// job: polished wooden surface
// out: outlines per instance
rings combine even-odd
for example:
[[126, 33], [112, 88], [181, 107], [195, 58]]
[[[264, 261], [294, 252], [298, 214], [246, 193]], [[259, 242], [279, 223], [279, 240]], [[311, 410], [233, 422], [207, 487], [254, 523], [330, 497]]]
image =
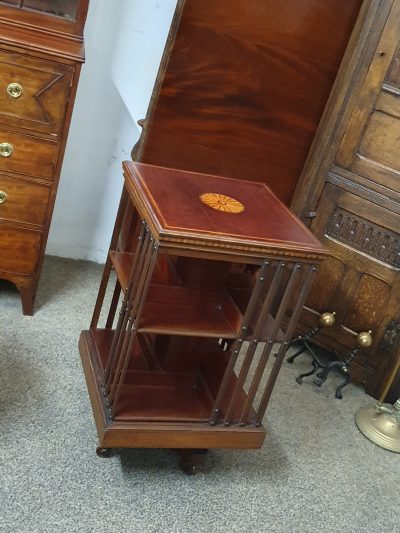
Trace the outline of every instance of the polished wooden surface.
[[270, 0], [232, 0], [228, 8], [223, 0], [181, 0], [178, 4], [176, 19], [169, 40], [140, 143], [134, 151], [133, 158], [146, 163], [230, 177], [264, 182], [271, 186], [280, 199], [289, 204], [291, 200], [361, 6], [363, 0], [348, 0], [342, 3], [335, 0], [288, 0], [281, 2]]
[[[197, 239], [205, 245], [206, 240], [214, 239], [212, 250], [229, 252], [229, 248], [241, 248], [244, 254], [251, 245], [260, 247], [259, 254], [284, 250], [284, 254], [323, 256], [325, 252], [316, 238], [278, 199], [264, 183], [250, 182], [244, 179], [236, 180], [202, 174], [174, 170], [127, 161], [123, 164], [127, 189], [135, 199], [139, 208], [150, 210], [152, 222], [161, 244], [168, 244], [168, 239], [174, 237], [175, 233], [184, 234], [193, 241]], [[217, 194], [216, 209], [201, 200], [204, 193]], [[242, 206], [240, 212], [228, 212], [224, 210], [231, 201], [238, 203]]]
[[[0, 18], [1, 26], [1, 38], [2, 44], [7, 50], [11, 51], [16, 50], [20, 52], [28, 51], [34, 54], [44, 54], [51, 59], [65, 63], [72, 61], [76, 61], [80, 62], [84, 61], [84, 49], [83, 40], [75, 38], [69, 39], [64, 35], [57, 32], [52, 34], [47, 26], [45, 33], [41, 27], [38, 31], [34, 31], [30, 25], [22, 26], [16, 26], [12, 19], [12, 15], [7, 19]], [[45, 19], [50, 17], [44, 15]]]
[[171, 334], [213, 338], [236, 339], [243, 317], [239, 309], [227, 291], [221, 290], [210, 290], [171, 286], [151, 285], [143, 311], [143, 315], [139, 324], [139, 332], [144, 333]]
[[0, 272], [4, 273], [7, 280], [8, 279], [7, 272], [13, 274], [26, 276], [31, 275], [37, 264], [39, 253], [42, 234], [39, 232], [5, 226], [1, 226], [0, 251]]
[[49, 201], [50, 193], [49, 187], [45, 185], [27, 181], [26, 179], [21, 179], [16, 176], [9, 177], [5, 175], [0, 174], [0, 191], [4, 192], [7, 198], [0, 206], [0, 220], [14, 222], [36, 225], [43, 228], [46, 220], [47, 206]]
[[229, 428], [219, 427], [213, 427], [206, 423], [198, 424], [183, 423], [137, 422], [130, 421], [110, 423], [104, 404], [101, 391], [96, 380], [97, 371], [96, 362], [91, 357], [95, 350], [92, 338], [91, 332], [83, 332], [79, 344], [82, 362], [101, 446], [107, 448], [168, 448], [172, 449], [179, 448], [201, 448], [210, 449], [214, 448], [255, 449], [262, 447], [266, 434], [265, 428], [248, 427], [244, 428], [233, 427]]
[[[27, 27], [33, 27], [37, 29], [45, 29], [48, 38], [59, 33], [64, 34], [69, 40], [82, 41], [82, 35], [90, 0], [73, 0], [77, 6], [76, 17], [68, 19], [64, 17], [59, 17], [51, 15], [43, 11], [21, 7], [12, 7], [2, 2], [0, 4], [0, 19], [4, 19], [5, 23], [6, 21], [17, 22], [20, 29]], [[54, 0], [46, 0], [46, 3], [50, 8], [54, 7]]]
[[0, 157], [0, 172], [5, 172], [16, 173], [28, 176], [32, 176], [49, 180], [53, 179], [56, 167], [58, 156], [59, 146], [58, 142], [42, 139], [28, 135], [11, 132], [4, 128], [0, 128], [0, 142], [11, 144], [13, 148], [13, 154], [9, 157]]
[[[315, 238], [271, 192], [265, 184], [125, 162], [125, 182], [110, 249], [89, 331], [83, 331], [80, 340], [80, 352], [98, 432], [100, 447], [241, 448], [260, 448], [266, 433], [262, 423], [288, 344], [312, 281], [325, 251]], [[216, 192], [217, 197], [203, 197], [204, 188]], [[236, 300], [238, 286], [247, 290]], [[274, 359], [272, 347], [277, 343], [280, 347]], [[257, 344], [266, 341], [262, 349], [257, 352]], [[290, 309], [291, 317], [287, 324], [284, 319]], [[239, 220], [235, 227], [231, 219]]]
[[[59, 137], [62, 131], [73, 72], [73, 67], [52, 61], [40, 59], [15, 52], [0, 50], [0, 123], [5, 125], [49, 134]], [[22, 95], [17, 98], [10, 98], [7, 92], [8, 85], [16, 80], [22, 87]]]
[[[345, 97], [333, 100], [321, 132], [319, 152], [315, 151], [310, 158], [296, 196], [294, 207], [299, 214], [316, 212], [310, 227], [329, 250], [331, 257], [324, 263], [308, 302], [309, 308], [319, 311], [336, 311], [336, 327], [324, 330], [318, 337], [324, 347], [337, 350], [344, 358], [355, 345], [355, 332], [373, 330], [373, 343], [371, 347], [358, 353], [352, 369], [353, 378], [365, 385], [367, 391], [378, 399], [398, 357], [398, 335], [396, 328], [400, 314], [400, 243], [400, 189], [399, 185], [400, 167], [398, 155], [400, 147], [400, 78], [399, 74], [400, 52], [400, 0], [371, 1], [366, 19], [364, 33], [356, 48], [356, 61], [344, 74], [339, 89]], [[387, 400], [396, 401], [400, 393], [400, 373], [396, 379]], [[315, 318], [310, 313], [303, 315], [304, 329], [315, 323]]]
[[[43, 12], [0, 4], [0, 142], [12, 145], [12, 154], [8, 157], [0, 156], [0, 188], [6, 195], [6, 201], [0, 205], [0, 278], [7, 279], [16, 285], [20, 292], [24, 314], [32, 314], [34, 302], [46, 245], [75, 97], [82, 62], [84, 58], [82, 31], [89, 0], [79, 0], [76, 21], [69, 21]], [[16, 97], [8, 93], [9, 85], [18, 83], [21, 93]]]

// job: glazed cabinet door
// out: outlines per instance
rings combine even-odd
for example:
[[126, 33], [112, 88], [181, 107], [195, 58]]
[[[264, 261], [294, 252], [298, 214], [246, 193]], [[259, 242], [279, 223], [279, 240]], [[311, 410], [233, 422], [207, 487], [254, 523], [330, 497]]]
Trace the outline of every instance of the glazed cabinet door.
[[40, 12], [41, 11], [45, 13], [72, 20], [74, 20], [76, 16], [78, 7], [78, 0], [23, 0], [21, 3], [23, 8], [35, 10]]

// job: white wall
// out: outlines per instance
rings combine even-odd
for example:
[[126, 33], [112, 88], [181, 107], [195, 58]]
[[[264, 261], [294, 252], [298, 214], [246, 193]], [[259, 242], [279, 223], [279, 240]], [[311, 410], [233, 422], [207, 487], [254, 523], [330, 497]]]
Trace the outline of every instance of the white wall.
[[106, 256], [122, 187], [121, 161], [130, 158], [130, 153], [139, 136], [139, 129], [136, 125], [137, 120], [145, 117], [147, 108], [177, 0], [119, 0], [115, 3], [104, 0], [91, 0], [85, 33], [86, 53], [86, 63], [83, 68], [74, 111], [54, 214], [46, 253], [59, 256], [103, 262]]

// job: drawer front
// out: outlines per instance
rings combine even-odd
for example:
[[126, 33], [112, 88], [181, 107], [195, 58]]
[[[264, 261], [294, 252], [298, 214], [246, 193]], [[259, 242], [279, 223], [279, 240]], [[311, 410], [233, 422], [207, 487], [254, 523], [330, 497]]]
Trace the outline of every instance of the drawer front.
[[42, 233], [3, 226], [0, 226], [0, 271], [24, 275], [33, 275], [38, 258]]
[[13, 178], [0, 175], [0, 220], [5, 220], [33, 224], [42, 226], [44, 225], [50, 193], [50, 188], [45, 186], [27, 182], [20, 179]]
[[73, 73], [73, 67], [16, 53], [0, 50], [0, 123], [29, 129], [35, 131], [57, 135], [61, 134]]
[[59, 146], [58, 142], [35, 138], [31, 136], [8, 132], [5, 130], [0, 129], [0, 171], [10, 172], [48, 179], [53, 179], [57, 161]]

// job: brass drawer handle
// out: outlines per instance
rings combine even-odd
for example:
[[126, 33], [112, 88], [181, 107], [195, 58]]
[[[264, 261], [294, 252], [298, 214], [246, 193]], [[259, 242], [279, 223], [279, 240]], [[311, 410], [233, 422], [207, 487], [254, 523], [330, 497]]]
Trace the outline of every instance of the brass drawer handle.
[[1, 143], [0, 146], [0, 156], [5, 157], [9, 157], [13, 155], [14, 149], [12, 145], [8, 143]]
[[7, 199], [7, 195], [5, 191], [0, 190], [0, 204], [1, 204], [5, 203]]
[[13, 82], [15, 83], [10, 83], [7, 88], [7, 94], [13, 98], [18, 98], [22, 96], [23, 92], [23, 88], [19, 83]]

